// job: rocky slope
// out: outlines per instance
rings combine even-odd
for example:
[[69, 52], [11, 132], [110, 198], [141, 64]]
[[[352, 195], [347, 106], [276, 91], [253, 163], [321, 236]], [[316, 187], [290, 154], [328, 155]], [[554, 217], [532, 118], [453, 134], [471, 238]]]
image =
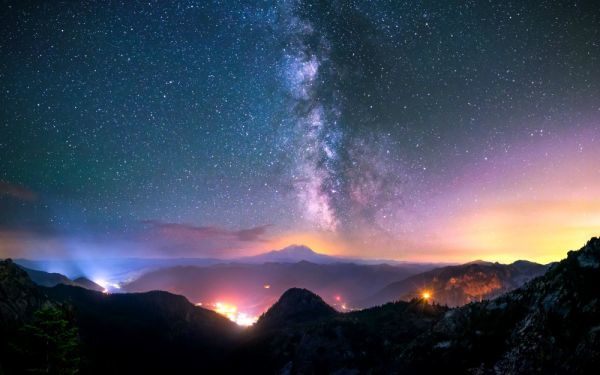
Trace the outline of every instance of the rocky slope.
[[328, 305], [317, 295], [305, 289], [297, 288], [291, 288], [284, 293], [277, 302], [262, 315], [256, 324], [256, 329], [279, 329], [302, 323], [314, 321], [329, 318], [337, 314], [336, 310]]
[[59, 306], [66, 308], [71, 314], [80, 336], [83, 361], [80, 370], [84, 373], [143, 373], [195, 371], [214, 371], [221, 366], [226, 355], [239, 339], [240, 328], [224, 317], [214, 312], [193, 305], [183, 297], [160, 291], [134, 294], [106, 294], [74, 286], [61, 284], [50, 288], [35, 285], [24, 270], [9, 260], [0, 262], [0, 373], [8, 369], [21, 369], [28, 364], [27, 351], [19, 353], [23, 358], [18, 364], [13, 359], [14, 348], [23, 338], [20, 332], [34, 312], [45, 306]]
[[[243, 333], [229, 321], [213, 312], [195, 307], [183, 297], [163, 292], [106, 295], [76, 287], [61, 285], [51, 288], [42, 288], [33, 284], [25, 272], [10, 262], [0, 262], [0, 327], [17, 327], [32, 311], [49, 302], [71, 306], [80, 333], [85, 361], [82, 373], [196, 372], [255, 373], [314, 373], [493, 374], [595, 374], [600, 365], [600, 240], [594, 237], [581, 250], [569, 252], [566, 259], [553, 265], [544, 275], [529, 281], [523, 286], [489, 301], [473, 302], [458, 308], [450, 308], [420, 299], [393, 303], [350, 313], [337, 313], [318, 296], [308, 290], [295, 288], [287, 291], [256, 325]], [[0, 354], [0, 370], [7, 345], [3, 341]], [[529, 268], [531, 264], [522, 263], [515, 266]]]
[[29, 277], [26, 272], [19, 268], [10, 260], [0, 261], [0, 328], [16, 324], [25, 320], [35, 311], [48, 302], [47, 298], [38, 289]]
[[324, 301], [333, 306], [348, 303], [350, 298], [365, 298], [391, 283], [430, 269], [431, 265], [364, 265], [347, 263], [319, 264], [303, 261], [295, 263], [238, 264], [222, 264], [204, 267], [179, 267], [165, 268], [144, 274], [132, 282], [122, 286], [123, 290], [129, 292], [142, 292], [152, 290], [163, 290], [186, 296], [191, 302], [209, 304], [227, 297], [241, 310], [251, 315], [259, 315], [273, 305], [286, 290], [296, 287], [310, 290], [318, 294]]
[[[272, 307], [245, 336], [245, 340], [233, 355], [227, 371], [234, 373], [243, 373], [248, 363], [253, 363], [253, 371], [260, 373], [296, 373], [300, 374], [323, 373], [351, 373], [379, 371], [384, 372], [387, 365], [391, 363], [398, 350], [431, 327], [449, 309], [437, 305], [433, 305], [421, 300], [392, 303], [370, 309], [348, 313], [336, 313], [317, 296], [307, 290], [289, 290], [278, 303]], [[297, 319], [299, 311], [306, 311], [309, 318]], [[269, 324], [273, 320], [278, 324]]]
[[382, 304], [387, 302], [399, 300], [408, 300], [419, 296], [425, 291], [429, 292], [435, 302], [452, 307], [461, 306], [467, 303], [490, 299], [517, 288], [529, 280], [546, 272], [547, 266], [525, 261], [518, 261], [508, 265], [488, 262], [476, 261], [460, 265], [439, 268], [409, 277], [401, 281], [390, 284], [372, 296], [357, 303], [358, 306], [368, 307]]
[[594, 237], [581, 250], [569, 252], [567, 258], [549, 269], [547, 273], [516, 290], [491, 301], [471, 304], [450, 311], [431, 330], [414, 341], [398, 358], [395, 368], [405, 373], [424, 373], [428, 372], [498, 374], [577, 374], [594, 373], [600, 365], [600, 267], [600, 239]]
[[60, 284], [76, 286], [97, 291], [104, 291], [103, 287], [84, 277], [80, 277], [73, 280], [70, 279], [66, 276], [59, 273], [52, 273], [29, 268], [19, 265], [19, 267], [25, 271], [29, 277], [35, 284], [46, 287], [52, 287]]

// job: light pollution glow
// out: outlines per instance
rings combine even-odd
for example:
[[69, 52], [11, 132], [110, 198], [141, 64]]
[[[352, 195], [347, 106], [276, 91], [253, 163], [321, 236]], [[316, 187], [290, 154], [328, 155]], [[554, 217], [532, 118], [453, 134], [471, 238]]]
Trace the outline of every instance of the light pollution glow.
[[255, 316], [250, 316], [249, 314], [239, 311], [236, 305], [229, 303], [221, 302], [219, 301], [209, 305], [204, 305], [201, 303], [197, 303], [196, 306], [200, 306], [211, 309], [219, 314], [224, 316], [238, 325], [243, 326], [250, 326], [254, 324], [259, 318]]
[[499, 154], [493, 170], [487, 169], [485, 162], [465, 166], [454, 181], [448, 182], [445, 191], [415, 209], [414, 216], [415, 225], [412, 231], [395, 235], [392, 245], [378, 247], [377, 239], [371, 243], [353, 242], [329, 232], [316, 232], [292, 233], [277, 240], [273, 244], [303, 243], [321, 252], [333, 255], [345, 255], [431, 262], [465, 262], [477, 259], [507, 263], [522, 259], [546, 263], [563, 259], [568, 250], [575, 249], [600, 232], [600, 163], [591, 162], [600, 159], [600, 149], [596, 145], [595, 132], [585, 132], [577, 136], [560, 135], [514, 145], [512, 154]]
[[[502, 153], [489, 157], [498, 159], [491, 169], [482, 161], [465, 164], [462, 170], [457, 170], [455, 179], [442, 184], [439, 190], [416, 202], [402, 214], [412, 223], [409, 230], [372, 237], [364, 235], [358, 227], [353, 233], [305, 228], [281, 228], [274, 224], [265, 240], [238, 244], [225, 252], [229, 257], [258, 254], [267, 250], [283, 248], [291, 244], [303, 244], [320, 253], [369, 258], [432, 262], [463, 262], [479, 259], [507, 263], [520, 259], [546, 263], [562, 259], [570, 249], [575, 249], [600, 232], [600, 163], [591, 162], [600, 159], [600, 149], [596, 144], [596, 134], [590, 131], [573, 136], [558, 134], [513, 145], [510, 153]], [[152, 252], [152, 243], [143, 242], [111, 241], [100, 242], [77, 240], [68, 237], [48, 236], [23, 230], [0, 230], [0, 257], [40, 259], [105, 257], [136, 256], [136, 253], [123, 253], [122, 248], [134, 252], [143, 248], [142, 256], [156, 256]], [[202, 252], [192, 256], [203, 257]]]

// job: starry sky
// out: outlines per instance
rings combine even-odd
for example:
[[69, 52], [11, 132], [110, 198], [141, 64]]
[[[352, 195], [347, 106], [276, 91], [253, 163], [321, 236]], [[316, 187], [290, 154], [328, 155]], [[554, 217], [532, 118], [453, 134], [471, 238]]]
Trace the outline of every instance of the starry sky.
[[544, 262], [557, 260], [600, 230], [600, 5], [595, 1], [236, 1], [110, 1], [46, 2], [21, 0], [2, 2], [0, 16], [0, 257], [232, 257], [302, 243], [324, 253], [373, 258], [436, 261], [531, 259]]

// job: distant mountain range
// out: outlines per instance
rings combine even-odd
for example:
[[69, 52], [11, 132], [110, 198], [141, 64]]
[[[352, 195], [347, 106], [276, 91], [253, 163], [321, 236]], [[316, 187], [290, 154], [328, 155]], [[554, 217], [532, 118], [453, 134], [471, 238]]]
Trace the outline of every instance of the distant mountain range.
[[303, 245], [292, 245], [282, 249], [268, 251], [257, 255], [233, 258], [130, 258], [88, 259], [64, 259], [44, 260], [14, 259], [14, 262], [27, 268], [65, 275], [70, 278], [86, 277], [91, 278], [92, 274], [100, 270], [106, 279], [113, 282], [121, 282], [130, 281], [145, 273], [162, 268], [181, 266], [194, 266], [201, 267], [222, 264], [251, 264], [274, 263], [296, 263], [302, 261], [306, 261], [317, 264], [350, 263], [365, 265], [376, 265], [383, 264], [394, 265], [417, 266], [428, 268], [444, 265], [444, 263], [421, 263], [379, 259], [368, 259], [353, 257], [332, 256], [318, 253]]
[[[434, 303], [423, 298], [395, 302], [359, 311], [339, 313], [311, 291], [298, 288], [287, 290], [253, 327], [243, 330], [214, 312], [192, 305], [183, 297], [164, 292], [105, 294], [74, 286], [60, 285], [48, 288], [35, 285], [26, 272], [10, 261], [0, 261], [0, 367], [4, 373], [22, 373], [29, 369], [43, 369], [52, 364], [52, 370], [87, 373], [212, 372], [227, 373], [327, 373], [480, 374], [595, 374], [600, 364], [600, 238], [593, 238], [581, 250], [569, 252], [566, 259], [549, 267], [544, 274], [509, 292], [492, 299], [452, 308]], [[538, 269], [538, 265], [520, 262], [499, 268], [499, 273]], [[461, 267], [498, 267], [494, 264], [475, 262]], [[72, 330], [77, 334], [64, 335]]]
[[547, 270], [548, 266], [526, 261], [518, 261], [508, 265], [481, 261], [475, 261], [461, 265], [438, 268], [389, 284], [381, 290], [368, 298], [354, 304], [363, 307], [367, 307], [379, 305], [392, 301], [419, 298], [423, 293], [427, 293], [429, 297], [434, 302], [452, 307], [461, 306], [470, 302], [493, 298], [521, 286], [526, 282], [542, 274]]
[[[434, 268], [432, 264], [397, 263], [393, 265], [385, 264], [372, 265], [342, 262], [342, 258], [316, 253], [307, 247], [294, 245], [283, 249], [243, 258], [237, 258], [237, 262], [155, 268], [140, 274], [135, 280], [123, 284], [123, 291], [138, 292], [161, 290], [183, 295], [195, 303], [211, 304], [228, 301], [250, 315], [260, 314], [273, 304], [286, 289], [297, 287], [306, 288], [316, 292], [341, 311], [374, 306], [397, 300], [409, 300], [427, 291], [435, 302], [453, 307], [494, 297], [516, 288], [545, 271], [547, 266], [525, 261], [518, 261], [508, 265], [481, 261], [475, 261], [460, 265]], [[50, 287], [60, 284], [80, 286], [91, 290], [104, 291], [103, 287], [83, 276], [72, 280], [61, 274], [38, 271], [22, 266], [36, 284]]]
[[304, 245], [291, 245], [279, 250], [274, 250], [252, 256], [234, 258], [226, 260], [235, 263], [257, 264], [268, 263], [296, 263], [301, 261], [305, 261], [318, 264], [347, 263], [351, 263], [365, 265], [377, 265], [381, 264], [396, 265], [417, 265], [430, 267], [442, 265], [445, 263], [424, 263], [401, 261], [385, 259], [374, 259], [354, 257], [325, 255], [314, 251], [310, 248]]
[[79, 286], [88, 289], [98, 291], [102, 291], [105, 289], [96, 283], [84, 277], [79, 277], [73, 280], [70, 279], [64, 275], [57, 273], [50, 273], [42, 271], [30, 269], [24, 266], [20, 266], [28, 275], [33, 282], [41, 286], [52, 287], [61, 284], [66, 285]]
[[336, 263], [318, 264], [302, 260], [295, 263], [241, 263], [221, 264], [201, 267], [193, 266], [184, 266], [163, 268], [146, 273], [133, 281], [122, 285], [123, 290], [129, 292], [141, 292], [153, 290], [163, 290], [183, 295], [195, 303], [211, 304], [219, 301], [235, 304], [240, 310], [253, 315], [257, 315], [263, 312], [276, 301], [281, 294], [290, 288], [296, 287], [309, 289], [315, 291], [329, 303], [342, 310], [352, 308], [349, 302], [357, 298], [366, 298], [390, 283], [431, 269], [431, 265], [362, 265], [350, 263]]
[[[194, 306], [183, 297], [160, 291], [138, 294], [106, 294], [70, 285], [59, 284], [50, 288], [36, 286], [25, 271], [10, 261], [0, 261], [0, 355], [0, 369], [7, 374], [31, 372], [30, 367], [49, 356], [52, 365], [68, 366], [64, 359], [53, 357], [64, 355], [60, 334], [71, 325], [76, 325], [80, 342], [69, 342], [69, 345], [78, 345], [77, 353], [86, 359], [80, 363], [81, 373], [169, 373], [185, 371], [203, 372], [217, 369], [238, 338], [241, 331], [234, 323], [213, 311]], [[36, 339], [29, 336], [20, 326], [26, 322], [53, 330], [50, 339], [57, 344], [46, 344], [48, 348], [34, 346]], [[66, 311], [58, 318], [40, 322], [34, 313], [45, 309], [55, 309]], [[53, 368], [49, 373], [71, 373], [63, 369]], [[31, 347], [21, 347], [28, 342]], [[54, 326], [60, 327], [58, 331], [54, 331]]]

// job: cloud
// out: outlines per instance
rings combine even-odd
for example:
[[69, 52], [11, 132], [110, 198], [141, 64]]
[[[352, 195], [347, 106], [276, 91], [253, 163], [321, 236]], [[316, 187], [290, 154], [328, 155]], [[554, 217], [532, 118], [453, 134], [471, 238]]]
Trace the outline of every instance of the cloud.
[[116, 231], [109, 234], [98, 231], [83, 233], [64, 231], [39, 230], [39, 226], [22, 224], [7, 226], [0, 221], [0, 258], [10, 257], [21, 258], [38, 258], [69, 257], [74, 258], [115, 257], [206, 257], [227, 258], [247, 255], [269, 246], [271, 239], [266, 236], [271, 224], [233, 230], [216, 226], [198, 226], [152, 220], [142, 221], [142, 227], [137, 230], [125, 233]]
[[27, 202], [36, 202], [38, 199], [38, 194], [35, 192], [25, 187], [4, 181], [0, 181], [0, 196], [7, 196], [11, 198]]
[[198, 226], [186, 224], [164, 222], [157, 220], [146, 220], [141, 223], [145, 226], [136, 236], [135, 241], [144, 244], [146, 250], [161, 256], [206, 257], [227, 257], [243, 255], [250, 251], [264, 247], [271, 240], [265, 236], [271, 224], [233, 230], [217, 226]]
[[167, 223], [155, 220], [147, 220], [142, 222], [160, 235], [174, 239], [201, 240], [226, 240], [242, 242], [263, 242], [267, 240], [264, 237], [267, 230], [271, 225], [265, 225], [239, 230], [231, 230], [214, 226], [195, 226], [187, 224], [171, 223]]

